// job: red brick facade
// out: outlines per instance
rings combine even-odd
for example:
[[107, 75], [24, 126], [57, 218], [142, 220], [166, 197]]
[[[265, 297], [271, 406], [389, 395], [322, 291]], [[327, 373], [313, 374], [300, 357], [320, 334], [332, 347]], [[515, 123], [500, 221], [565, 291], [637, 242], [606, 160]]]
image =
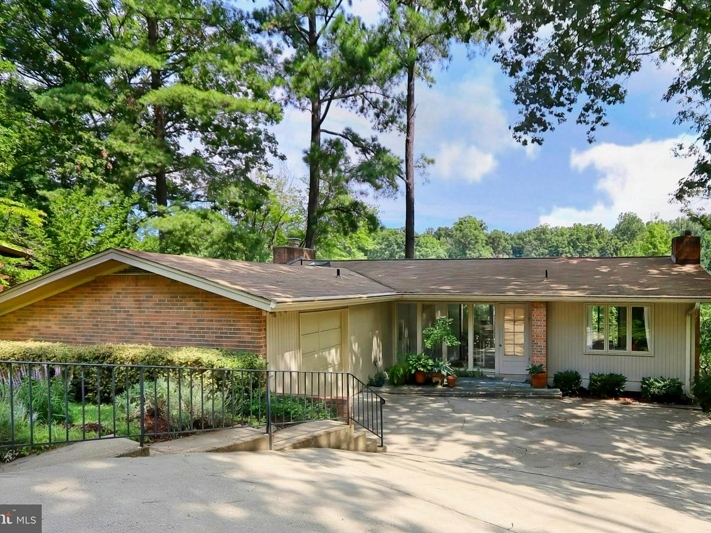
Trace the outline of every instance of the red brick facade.
[[544, 302], [533, 302], [531, 305], [531, 364], [543, 364], [547, 367], [547, 304]]
[[71, 344], [125, 343], [165, 346], [189, 346], [222, 348], [266, 354], [266, 318], [261, 310], [157, 275], [133, 274], [104, 276], [0, 317], [0, 340], [34, 340], [61, 342]]

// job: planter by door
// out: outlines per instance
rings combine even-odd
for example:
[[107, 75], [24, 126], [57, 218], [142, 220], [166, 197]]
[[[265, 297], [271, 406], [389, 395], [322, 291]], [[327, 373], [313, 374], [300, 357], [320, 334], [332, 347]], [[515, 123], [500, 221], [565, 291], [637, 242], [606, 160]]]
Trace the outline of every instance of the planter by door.
[[545, 388], [547, 385], [547, 373], [545, 372], [535, 374], [531, 375], [531, 386], [534, 388]]
[[455, 387], [456, 383], [457, 377], [456, 375], [450, 375], [452, 374], [448, 375], [447, 375], [446, 379], [448, 387]]
[[416, 371], [414, 374], [415, 383], [419, 385], [423, 385], [425, 383], [426, 375], [424, 371]]

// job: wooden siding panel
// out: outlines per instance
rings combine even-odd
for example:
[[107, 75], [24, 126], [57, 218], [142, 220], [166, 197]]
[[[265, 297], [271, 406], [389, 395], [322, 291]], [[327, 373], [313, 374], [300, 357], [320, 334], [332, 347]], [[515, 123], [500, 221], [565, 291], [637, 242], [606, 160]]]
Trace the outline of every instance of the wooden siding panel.
[[652, 328], [653, 356], [593, 355], [585, 353], [585, 303], [550, 302], [548, 308], [548, 361], [550, 378], [556, 372], [564, 370], [578, 370], [583, 378], [583, 384], [587, 385], [589, 373], [620, 373], [628, 378], [628, 390], [639, 390], [641, 378], [649, 376], [676, 377], [683, 380], [685, 363], [685, 335], [686, 313], [692, 309], [694, 305], [679, 303], [653, 303]]
[[353, 306], [349, 308], [349, 345], [350, 371], [360, 379], [366, 381], [369, 375], [373, 375], [376, 371], [376, 362], [380, 370], [393, 364], [394, 355], [392, 351], [392, 327], [391, 304], [386, 302], [377, 304]]
[[300, 334], [299, 312], [279, 312], [269, 314], [267, 318], [267, 358], [270, 370], [299, 370], [301, 363]]

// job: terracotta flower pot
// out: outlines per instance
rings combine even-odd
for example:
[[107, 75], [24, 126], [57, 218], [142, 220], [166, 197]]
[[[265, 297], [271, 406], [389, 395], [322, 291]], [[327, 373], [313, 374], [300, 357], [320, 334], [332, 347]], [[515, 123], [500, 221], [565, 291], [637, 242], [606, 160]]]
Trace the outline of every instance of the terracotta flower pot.
[[418, 385], [422, 385], [424, 384], [426, 379], [426, 375], [424, 371], [416, 371], [414, 374], [415, 383]]
[[457, 375], [447, 375], [446, 379], [447, 383], [447, 386], [451, 388], [456, 386]]
[[531, 386], [534, 388], [547, 388], [547, 372], [541, 372], [536, 374], [531, 375]]

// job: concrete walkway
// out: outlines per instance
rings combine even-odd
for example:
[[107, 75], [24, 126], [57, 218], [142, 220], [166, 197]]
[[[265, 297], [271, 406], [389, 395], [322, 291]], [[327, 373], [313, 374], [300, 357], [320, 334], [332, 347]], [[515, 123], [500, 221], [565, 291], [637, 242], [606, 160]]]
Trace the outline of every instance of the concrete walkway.
[[711, 449], [711, 421], [698, 411], [578, 400], [501, 400], [387, 395], [386, 454], [368, 454], [326, 449], [312, 449], [284, 452], [166, 455], [57, 464], [30, 471], [0, 474], [0, 500], [4, 503], [43, 503], [45, 531], [62, 533], [113, 530], [221, 531], [338, 532], [424, 531], [615, 532], [711, 532]]

